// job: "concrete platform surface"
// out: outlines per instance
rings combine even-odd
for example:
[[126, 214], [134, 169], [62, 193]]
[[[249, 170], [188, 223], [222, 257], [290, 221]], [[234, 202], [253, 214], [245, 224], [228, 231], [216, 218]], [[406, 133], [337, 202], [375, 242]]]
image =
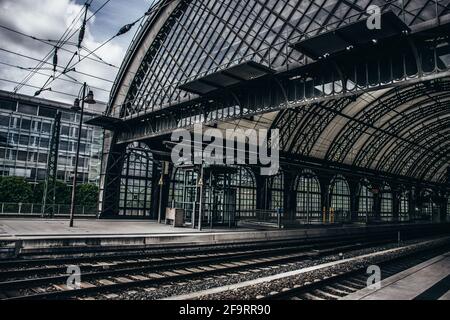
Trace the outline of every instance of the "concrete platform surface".
[[[107, 220], [85, 219], [76, 219], [74, 222], [74, 228], [69, 228], [69, 219], [43, 219], [35, 218], [21, 219], [5, 218], [0, 220], [0, 238], [13, 236], [18, 237], [60, 236], [62, 236], [117, 235], [128, 235], [183, 234], [197, 233], [201, 231], [187, 227], [183, 228], [175, 228], [169, 225], [159, 224], [155, 221], [131, 220]], [[232, 232], [238, 230], [242, 231], [244, 229], [214, 229], [214, 232]], [[201, 232], [207, 233], [212, 230], [204, 228]]]
[[343, 298], [342, 300], [450, 300], [450, 251], [449, 253], [436, 257], [384, 280], [382, 280], [381, 287], [378, 289], [365, 288], [350, 295]]

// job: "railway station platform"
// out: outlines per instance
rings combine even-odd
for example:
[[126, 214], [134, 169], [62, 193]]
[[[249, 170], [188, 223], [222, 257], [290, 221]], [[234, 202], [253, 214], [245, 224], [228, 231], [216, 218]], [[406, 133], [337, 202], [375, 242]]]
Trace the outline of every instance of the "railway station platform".
[[393, 239], [396, 239], [398, 231], [402, 235], [408, 232], [416, 232], [421, 234], [439, 232], [450, 232], [450, 224], [408, 224], [376, 225], [340, 225], [318, 226], [303, 226], [285, 229], [238, 227], [234, 229], [222, 228], [210, 229], [206, 228], [201, 231], [190, 228], [176, 228], [153, 221], [131, 220], [108, 220], [76, 219], [74, 228], [69, 228], [69, 220], [26, 218], [2, 218], [0, 222], [0, 257], [17, 257], [21, 255], [65, 253], [109, 251], [120, 250], [199, 246], [227, 244], [243, 244], [252, 242], [296, 240], [314, 241], [318, 239], [376, 235], [389, 232]]
[[450, 252], [436, 257], [386, 279], [382, 280], [381, 287], [378, 289], [365, 288], [350, 295], [343, 298], [342, 300], [450, 300]]

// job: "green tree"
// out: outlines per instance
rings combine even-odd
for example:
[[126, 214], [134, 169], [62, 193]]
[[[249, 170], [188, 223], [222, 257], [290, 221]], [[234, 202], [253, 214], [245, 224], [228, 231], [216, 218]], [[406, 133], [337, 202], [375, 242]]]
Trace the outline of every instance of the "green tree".
[[98, 200], [99, 189], [96, 185], [90, 184], [84, 184], [77, 186], [76, 199], [76, 203], [79, 205], [87, 205], [87, 206], [96, 204]]
[[35, 184], [33, 190], [33, 203], [38, 204], [42, 202], [44, 189], [45, 183], [43, 182], [38, 182], [40, 183]]
[[32, 202], [33, 198], [33, 193], [31, 185], [22, 177], [13, 177], [7, 176], [9, 177], [0, 177], [0, 202], [19, 203], [19, 202], [23, 203]]
[[[57, 180], [59, 181], [56, 181], [55, 189], [56, 199], [55, 203], [58, 204], [70, 204], [71, 189], [67, 184], [62, 181]], [[39, 183], [35, 185], [33, 192], [33, 199], [34, 203], [42, 203], [45, 184], [45, 182], [39, 182]]]
[[62, 181], [56, 181], [55, 191], [56, 193], [56, 203], [59, 204], [70, 204], [71, 198], [71, 188], [67, 184]]

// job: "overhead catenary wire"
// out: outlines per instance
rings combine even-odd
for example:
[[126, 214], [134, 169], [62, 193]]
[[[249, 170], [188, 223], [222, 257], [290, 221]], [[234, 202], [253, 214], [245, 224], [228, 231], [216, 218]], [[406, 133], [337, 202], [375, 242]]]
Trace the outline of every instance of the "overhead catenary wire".
[[[69, 93], [60, 91], [50, 90], [51, 92], [68, 96], [75, 97], [75, 98], [78, 96]], [[18, 81], [8, 80], [9, 79], [0, 78], [0, 81], [2, 81], [10, 83], [16, 84], [20, 83]], [[39, 87], [37, 86], [32, 85], [28, 84], [24, 84], [24, 86], [30, 87], [32, 88], [39, 89]]]
[[[33, 36], [0, 24], [0, 28], [4, 29], [9, 31], [20, 35], [34, 40], [45, 44], [50, 46], [55, 47], [55, 43], [57, 43], [57, 40], [45, 39], [40, 38]], [[105, 61], [100, 57], [96, 57], [97, 59], [90, 57], [88, 57], [88, 59], [94, 62], [103, 64], [110, 67], [116, 68], [119, 69], [116, 65], [109, 63]], [[74, 54], [74, 51], [72, 51], [63, 47], [59, 47], [58, 49], [65, 52], [69, 53]], [[89, 48], [88, 50], [85, 46], [80, 47], [89, 53]], [[66, 42], [66, 46], [67, 44], [75, 46], [78, 44]], [[79, 53], [78, 52], [78, 56], [83, 57], [83, 55]]]
[[[91, 51], [83, 46], [83, 50], [87, 50], [88, 54], [80, 57], [80, 61], [73, 66], [64, 68], [65, 72], [61, 72], [59, 75], [50, 77], [41, 88], [40, 91], [41, 93], [47, 85], [58, 79], [63, 75], [67, 76], [67, 72], [74, 72], [111, 83], [114, 83], [114, 81], [77, 71], [72, 68], [84, 59], [94, 59], [89, 56], [96, 56], [99, 60], [103, 61], [95, 52], [112, 40], [115, 37], [127, 32], [139, 21], [144, 17], [148, 16], [175, 1], [171, 0], [161, 4], [157, 3], [153, 6], [141, 17], [130, 24], [124, 26], [117, 34], [106, 41], [95, 49]], [[70, 34], [73, 28], [73, 25], [79, 20], [84, 9], [92, 3], [92, 0], [88, 0], [61, 37], [53, 47], [62, 47], [61, 43], [66, 44], [77, 45], [68, 41], [77, 33], [80, 28], [76, 29]], [[16, 92], [31, 79], [36, 72], [43, 68], [44, 65], [49, 64], [48, 60], [51, 56], [50, 52], [42, 59], [38, 59], [19, 54], [19, 55], [33, 60], [39, 62], [37, 66], [31, 69], [30, 73], [14, 88], [14, 92]], [[99, 8], [86, 18], [86, 23], [90, 20], [111, 1], [110, 0], [106, 0]], [[49, 45], [55, 40], [47, 40]], [[45, 41], [45, 40], [34, 37], [40, 41]], [[16, 54], [16, 53], [10, 52]]]
[[[78, 74], [86, 76], [107, 82], [111, 83], [115, 83], [112, 80], [100, 77], [87, 73], [76, 70], [71, 70], [71, 72], [78, 73]], [[6, 49], [2, 48], [0, 48], [0, 51], [8, 52], [8, 53], [12, 54], [25, 58], [35, 61], [40, 61], [39, 59], [23, 54]], [[51, 66], [52, 64], [48, 62], [43, 63], [46, 65], [50, 65]], [[61, 66], [58, 66], [58, 68], [60, 68], [64, 70], [65, 68]]]
[[[84, 83], [74, 78], [69, 76], [66, 73], [65, 77], [66, 76], [70, 79], [59, 79], [62, 81], [75, 84], [82, 84]], [[0, 61], [0, 64], [3, 65], [10, 67], [16, 68], [22, 70], [29, 70], [29, 68], [20, 66], [19, 65], [15, 65]], [[93, 89], [106, 92], [109, 93], [109, 90], [106, 90], [106, 89], [94, 86], [89, 86]], [[42, 72], [40, 72], [38, 70], [37, 74], [45, 76], [49, 76], [50, 75]]]
[[[80, 10], [76, 17], [73, 19], [71, 23], [66, 29], [56, 44], [55, 47], [61, 46], [72, 37], [74, 33], [72, 33], [68, 38], [67, 35], [75, 26], [75, 25], [81, 17], [81, 16], [85, 7], [87, 11], [87, 7], [91, 4], [93, 0], [87, 0], [84, 5]], [[23, 86], [23, 84], [25, 84], [34, 76], [35, 72], [39, 70], [42, 66], [44, 62], [47, 62], [51, 55], [52, 51], [52, 49], [38, 64], [33, 70], [31, 70], [29, 74], [21, 81], [19, 85], [14, 88], [14, 92], [16, 92], [20, 90]]]
[[[82, 58], [77, 62], [72, 65], [70, 65], [71, 60], [67, 66], [66, 66], [65, 70], [70, 70], [80, 63], [85, 59], [94, 54], [108, 43], [112, 41], [115, 38], [129, 31], [134, 25], [145, 17], [148, 13], [147, 11], [145, 14], [134, 21], [133, 22], [122, 27], [117, 33], [106, 40], [98, 46], [92, 51]], [[63, 73], [60, 73], [59, 75], [49, 79], [40, 90], [44, 90], [47, 85], [49, 85], [59, 78]]]

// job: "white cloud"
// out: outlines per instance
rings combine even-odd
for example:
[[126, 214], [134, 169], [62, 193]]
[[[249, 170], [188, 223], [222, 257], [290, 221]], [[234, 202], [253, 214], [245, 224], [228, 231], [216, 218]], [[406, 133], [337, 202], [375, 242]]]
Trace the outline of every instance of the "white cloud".
[[[82, 5], [69, 0], [0, 0], [0, 24], [30, 35], [43, 39], [59, 39], [65, 30], [82, 9]], [[34, 40], [13, 33], [0, 28], [1, 48], [17, 52], [40, 59], [44, 57], [51, 51], [52, 47]], [[117, 68], [112, 68], [85, 58], [81, 63], [75, 66], [76, 70], [114, 81], [117, 72]], [[104, 60], [119, 67], [126, 50], [122, 41], [111, 41], [95, 53]], [[88, 22], [83, 46], [93, 50], [118, 31], [121, 26], [117, 26], [117, 30], [107, 30], [100, 40], [98, 31], [95, 38], [91, 31], [95, 26], [95, 17]], [[0, 51], [0, 62], [26, 67], [34, 67], [38, 62]], [[29, 72], [0, 64], [0, 78], [17, 81], [21, 81]], [[55, 80], [50, 86], [55, 91], [60, 91], [77, 95], [81, 85], [59, 80]], [[71, 72], [70, 76], [82, 82], [86, 81], [89, 85], [109, 91], [111, 83], [78, 74]], [[73, 101], [73, 97], [57, 94], [53, 92], [46, 91], [41, 94], [41, 97], [63, 101], [69, 103]], [[49, 77], [37, 74], [26, 83], [33, 86], [41, 87]], [[72, 55], [60, 50], [58, 56], [58, 65], [66, 66]], [[109, 92], [94, 89], [97, 100], [108, 101]], [[12, 91], [15, 85], [0, 80], [0, 89]], [[36, 88], [24, 87], [18, 92], [33, 95]], [[51, 65], [45, 65], [46, 69], [40, 70], [41, 73], [52, 74]], [[69, 41], [76, 43], [78, 38], [78, 31]], [[71, 51], [76, 51], [76, 46], [66, 45], [65, 48]], [[66, 77], [61, 75], [61, 79], [69, 79]], [[47, 61], [52, 63], [52, 56]], [[82, 22], [78, 21], [76, 29]], [[82, 56], [88, 53], [83, 51]], [[78, 61], [77, 56], [73, 61]], [[135, 17], [129, 17], [131, 21]], [[88, 15], [92, 14], [91, 10]]]

